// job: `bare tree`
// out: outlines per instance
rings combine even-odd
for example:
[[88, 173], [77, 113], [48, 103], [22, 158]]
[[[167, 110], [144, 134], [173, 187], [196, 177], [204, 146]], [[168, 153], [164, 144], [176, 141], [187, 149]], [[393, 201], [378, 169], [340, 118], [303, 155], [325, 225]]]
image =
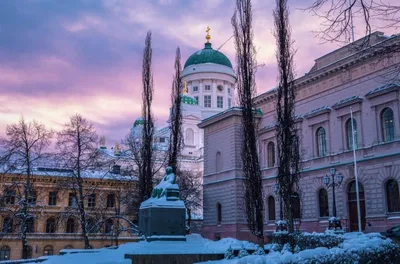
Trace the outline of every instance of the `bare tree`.
[[63, 129], [58, 134], [57, 146], [61, 164], [62, 167], [70, 170], [70, 176], [67, 182], [72, 193], [71, 193], [69, 198], [70, 202], [74, 204], [71, 208], [72, 209], [76, 208], [78, 212], [78, 217], [82, 231], [82, 237], [84, 241], [85, 250], [86, 249], [90, 248], [87, 226], [88, 226], [87, 211], [85, 203], [85, 198], [94, 194], [95, 186], [88, 188], [84, 186], [86, 174], [87, 174], [99, 167], [99, 153], [97, 149], [98, 137], [92, 123], [78, 114], [76, 114], [70, 118], [69, 123], [65, 124]]
[[174, 172], [177, 173], [178, 169], [178, 157], [180, 153], [182, 144], [182, 121], [181, 98], [182, 89], [181, 66], [181, 58], [180, 49], [179, 46], [176, 50], [175, 65], [175, 73], [173, 82], [172, 87], [171, 100], [172, 106], [171, 108], [172, 110], [170, 118], [170, 135], [168, 155], [168, 165], [172, 167]]
[[185, 205], [187, 214], [188, 215], [187, 224], [190, 228], [191, 224], [191, 220], [192, 212], [196, 212], [202, 208], [202, 174], [199, 172], [184, 170], [178, 170], [177, 184], [179, 185], [180, 193], [180, 197], [183, 201]]
[[[19, 234], [22, 244], [22, 259], [28, 258], [28, 244], [27, 233], [32, 232], [31, 228], [36, 214], [31, 210], [37, 206], [37, 197], [32, 180], [33, 170], [35, 165], [38, 161], [47, 158], [46, 150], [50, 145], [53, 132], [47, 129], [44, 125], [34, 121], [27, 123], [22, 116], [19, 122], [6, 127], [6, 138], [0, 138], [0, 146], [3, 152], [0, 158], [5, 174], [10, 173], [19, 175], [14, 177], [12, 182], [5, 188], [2, 199], [2, 210], [8, 216], [9, 226], [5, 231], [12, 230], [14, 221], [13, 220], [17, 221], [20, 228]], [[7, 207], [3, 206], [4, 205], [14, 205]]]
[[292, 47], [291, 30], [289, 23], [289, 12], [287, 4], [287, 0], [276, 0], [276, 7], [273, 12], [275, 29], [274, 34], [277, 46], [276, 56], [278, 64], [279, 78], [279, 84], [277, 90], [277, 101], [276, 110], [277, 128], [276, 133], [279, 164], [278, 170], [277, 181], [279, 185], [279, 194], [283, 202], [285, 215], [288, 222], [288, 232], [294, 232], [294, 226], [292, 202], [294, 193], [298, 190], [298, 184], [300, 177], [300, 167], [299, 139], [296, 128], [295, 119], [295, 109], [296, 91], [293, 84], [294, 78], [293, 59], [295, 52]]
[[[306, 9], [312, 12], [313, 14], [322, 19], [321, 29], [315, 32], [325, 41], [334, 42], [340, 41], [341, 42], [348, 43], [352, 41], [354, 28], [353, 21], [355, 18], [364, 26], [364, 35], [367, 36], [372, 33], [373, 28], [386, 28], [390, 27], [396, 29], [396, 30], [400, 28], [400, 5], [394, 5], [388, 0], [334, 0], [330, 1], [326, 0], [315, 0], [311, 6]], [[378, 24], [373, 25], [374, 21]]]
[[259, 238], [259, 243], [263, 243], [263, 209], [262, 186], [262, 181], [257, 148], [257, 125], [256, 114], [254, 107], [253, 97], [256, 93], [255, 75], [257, 67], [256, 60], [256, 51], [253, 42], [252, 13], [251, 4], [251, 0], [236, 0], [236, 8], [232, 20], [235, 41], [237, 70], [237, 86], [239, 103], [242, 110], [242, 127], [243, 131], [242, 160], [244, 177], [245, 205], [247, 224], [252, 234]]
[[153, 185], [153, 162], [154, 164], [153, 155], [153, 146], [154, 124], [151, 108], [153, 97], [153, 78], [151, 66], [152, 62], [151, 33], [150, 30], [146, 35], [145, 46], [143, 54], [142, 77], [143, 92], [142, 93], [142, 109], [143, 127], [139, 161], [138, 167], [139, 171], [139, 195], [140, 201], [143, 201], [151, 196]]

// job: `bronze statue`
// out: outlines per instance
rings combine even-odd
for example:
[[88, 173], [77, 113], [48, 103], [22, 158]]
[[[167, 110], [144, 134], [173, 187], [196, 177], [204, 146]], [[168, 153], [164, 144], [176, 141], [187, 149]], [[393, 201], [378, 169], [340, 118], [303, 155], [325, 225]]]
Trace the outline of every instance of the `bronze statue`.
[[166, 174], [158, 185], [156, 185], [153, 189], [151, 197], [154, 198], [160, 198], [164, 196], [166, 196], [166, 190], [176, 184], [176, 176], [173, 172], [173, 171], [172, 167], [168, 166], [166, 169]]

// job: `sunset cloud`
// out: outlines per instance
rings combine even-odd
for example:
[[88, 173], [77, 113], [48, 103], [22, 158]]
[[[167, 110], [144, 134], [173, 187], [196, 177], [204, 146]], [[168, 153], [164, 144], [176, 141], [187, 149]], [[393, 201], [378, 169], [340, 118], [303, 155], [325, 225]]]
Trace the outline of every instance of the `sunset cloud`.
[[[114, 144], [125, 136], [141, 111], [141, 68], [144, 39], [147, 31], [151, 30], [153, 34], [153, 69], [155, 88], [153, 111], [157, 119], [156, 123], [159, 127], [164, 125], [169, 113], [171, 87], [175, 50], [178, 45], [181, 49], [183, 65], [186, 58], [204, 46], [206, 26], [211, 26], [212, 45], [228, 56], [234, 65], [235, 53], [231, 22], [234, 0], [209, 0], [197, 1], [175, 0], [154, 0], [150, 1], [128, 0], [106, 0], [52, 1], [38, 0], [36, 1], [1, 1], [0, 18], [0, 135], [4, 135], [5, 125], [16, 122], [22, 114], [29, 120], [36, 119], [57, 130], [65, 123], [72, 114], [79, 113], [94, 122], [99, 133], [107, 136], [109, 144]], [[272, 12], [274, 1], [253, 0], [254, 38], [258, 53], [257, 62], [265, 65], [258, 68], [257, 77], [258, 94], [264, 92], [276, 86], [276, 76], [275, 41], [272, 34], [273, 28]], [[296, 68], [297, 76], [301, 76], [313, 66], [315, 59], [338, 47], [337, 44], [321, 44], [311, 31], [319, 29], [319, 19], [299, 9], [308, 6], [312, 1], [304, 0], [291, 3], [291, 17], [294, 45], [297, 50], [296, 58]], [[356, 26], [358, 37], [362, 36], [363, 28]]]

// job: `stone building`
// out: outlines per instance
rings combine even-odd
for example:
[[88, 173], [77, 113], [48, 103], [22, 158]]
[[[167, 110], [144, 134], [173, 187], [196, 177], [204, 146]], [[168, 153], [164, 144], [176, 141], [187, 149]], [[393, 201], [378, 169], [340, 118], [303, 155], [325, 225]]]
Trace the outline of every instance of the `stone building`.
[[[29, 200], [30, 205], [29, 214], [33, 216], [27, 220], [28, 232], [27, 236], [28, 246], [28, 258], [35, 258], [45, 255], [58, 254], [61, 249], [78, 249], [85, 248], [81, 233], [81, 225], [78, 219], [77, 204], [77, 199], [72, 191], [69, 179], [70, 175], [69, 170], [46, 167], [35, 167], [31, 180], [34, 191]], [[136, 210], [130, 208], [126, 198], [131, 196], [137, 182], [132, 180], [132, 178], [119, 174], [118, 168], [114, 168], [114, 173], [94, 171], [84, 173], [84, 181], [85, 203], [87, 214], [87, 226], [91, 248], [97, 248], [114, 245], [133, 241], [137, 241], [137, 236], [133, 235], [129, 222], [112, 216], [122, 215], [130, 221], [136, 222]], [[23, 189], [22, 184], [25, 180], [26, 175], [15, 173], [0, 174], [0, 229], [0, 260], [13, 260], [22, 258], [22, 243], [20, 237], [20, 226], [16, 215], [20, 194]], [[124, 232], [122, 228], [130, 228]]]
[[[343, 176], [343, 181], [335, 191], [337, 216], [342, 219], [343, 227], [348, 231], [358, 231], [355, 179], [352, 145], [352, 123], [350, 117], [350, 108], [353, 113], [353, 126], [355, 133], [356, 156], [358, 171], [361, 220], [362, 229], [367, 232], [380, 232], [400, 223], [400, 206], [399, 191], [400, 171], [400, 99], [398, 76], [400, 65], [400, 55], [394, 52], [383, 57], [382, 52], [400, 43], [400, 35], [386, 36], [379, 31], [365, 38], [331, 52], [315, 60], [315, 64], [309, 72], [294, 81], [297, 90], [296, 113], [297, 127], [301, 140], [302, 170], [299, 194], [292, 199], [296, 218], [301, 217], [296, 225], [296, 229], [310, 231], [324, 231], [327, 227], [329, 218], [332, 214], [332, 189], [324, 185], [324, 177], [332, 167]], [[216, 239], [229, 236], [248, 240], [250, 236], [244, 217], [243, 202], [243, 181], [240, 152], [241, 142], [241, 112], [239, 108], [232, 108], [202, 121], [198, 126], [204, 129], [204, 224], [203, 233], [207, 238]], [[259, 117], [259, 150], [263, 181], [265, 213], [265, 234], [275, 231], [275, 223], [279, 218], [280, 207], [279, 198], [274, 191], [278, 166], [275, 133], [275, 122], [276, 90], [273, 89], [254, 98], [256, 105], [262, 112]], [[356, 49], [362, 41], [368, 47], [362, 50]]]

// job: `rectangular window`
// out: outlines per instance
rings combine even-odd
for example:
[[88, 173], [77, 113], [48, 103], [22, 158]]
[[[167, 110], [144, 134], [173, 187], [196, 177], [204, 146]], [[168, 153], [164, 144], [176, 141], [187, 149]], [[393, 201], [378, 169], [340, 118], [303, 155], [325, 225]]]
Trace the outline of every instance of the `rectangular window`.
[[193, 86], [193, 92], [198, 92], [198, 86]]
[[198, 104], [199, 106], [199, 97], [197, 96], [194, 97], [196, 101], [197, 106]]
[[231, 94], [231, 90], [232, 89], [228, 88], [228, 94]]
[[205, 95], [204, 98], [204, 107], [207, 108], [211, 108], [211, 95]]
[[108, 194], [107, 197], [107, 208], [113, 208], [115, 205], [115, 194]]
[[160, 143], [165, 143], [165, 138], [163, 137], [162, 136], [159, 140]]
[[31, 191], [30, 193], [29, 191], [27, 202], [32, 205], [36, 204], [37, 196], [36, 192], [35, 191]]
[[205, 89], [206, 91], [210, 91], [211, 89], [211, 85], [205, 85]]
[[229, 99], [228, 97], [228, 108], [231, 108], [232, 104], [230, 97]]
[[217, 107], [219, 108], [223, 108], [223, 97], [221, 96], [217, 96]]
[[73, 193], [69, 193], [69, 195], [68, 206], [73, 207], [77, 207], [77, 199], [75, 194]]
[[49, 192], [49, 196], [48, 205], [51, 206], [55, 206], [57, 202], [57, 192], [53, 191], [54, 192]]
[[7, 192], [6, 190], [5, 203], [9, 205], [15, 204], [15, 198], [16, 194], [15, 190], [8, 190]]
[[92, 207], [92, 208], [96, 206], [96, 194], [91, 194], [90, 196], [89, 194], [88, 201], [88, 207]]

